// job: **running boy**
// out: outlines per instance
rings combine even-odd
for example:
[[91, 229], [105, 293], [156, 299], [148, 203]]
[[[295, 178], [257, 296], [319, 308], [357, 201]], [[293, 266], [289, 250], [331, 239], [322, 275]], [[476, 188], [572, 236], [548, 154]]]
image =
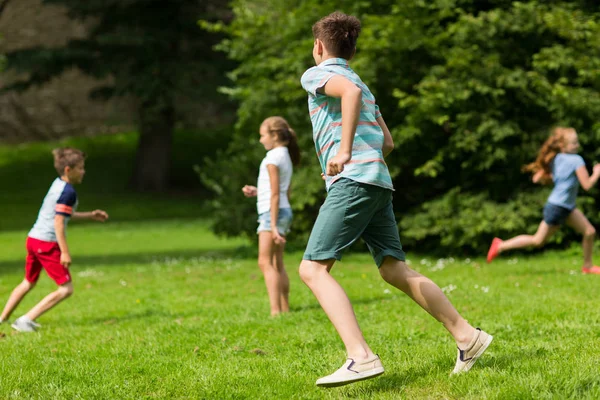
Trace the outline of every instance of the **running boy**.
[[98, 210], [87, 212], [76, 212], [78, 201], [73, 185], [81, 183], [85, 173], [84, 165], [85, 159], [85, 154], [79, 150], [71, 148], [60, 148], [53, 151], [55, 168], [59, 176], [52, 184], [44, 200], [36, 222], [30, 231], [26, 243], [27, 253], [25, 271], [25, 278], [12, 292], [0, 317], [0, 323], [7, 320], [23, 298], [35, 285], [40, 276], [41, 268], [45, 269], [50, 278], [56, 282], [58, 289], [45, 297], [27, 313], [14, 321], [11, 327], [22, 332], [32, 332], [41, 326], [34, 321], [44, 313], [74, 293], [69, 269], [71, 258], [66, 239], [66, 227], [70, 218], [95, 220], [102, 222], [108, 218], [106, 211]]
[[357, 40], [361, 27], [358, 19], [336, 11], [313, 25], [314, 44], [313, 57], [317, 65], [307, 70], [301, 78], [302, 86], [308, 93], [308, 105], [313, 127], [313, 137], [318, 157], [325, 177], [328, 195], [320, 210], [309, 239], [299, 272], [303, 281], [312, 291], [339, 334], [346, 348], [348, 358], [342, 367], [332, 374], [317, 380], [317, 386], [329, 387], [343, 385], [382, 374], [384, 370], [380, 359], [367, 344], [359, 327], [351, 304], [343, 289], [329, 273], [335, 261], [341, 259], [343, 251], [361, 236], [365, 240], [384, 280], [404, 292], [441, 323], [452, 335], [459, 349], [454, 372], [468, 371], [491, 343], [492, 336], [471, 326], [455, 309], [438, 286], [406, 265], [392, 206], [392, 181], [383, 158], [394, 149], [393, 140], [370, 90], [347, 63], [355, 54]]

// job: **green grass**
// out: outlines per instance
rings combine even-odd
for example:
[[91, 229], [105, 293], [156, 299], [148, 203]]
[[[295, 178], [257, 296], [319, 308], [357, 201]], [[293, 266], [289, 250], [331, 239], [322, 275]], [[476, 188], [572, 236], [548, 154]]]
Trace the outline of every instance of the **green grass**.
[[[455, 348], [444, 328], [403, 295], [384, 284], [367, 254], [348, 255], [332, 272], [350, 295], [366, 338], [385, 363], [386, 372], [381, 378], [327, 391], [314, 386], [315, 379], [338, 368], [345, 359], [342, 344], [314, 298], [295, 273], [302, 253], [286, 254], [292, 289], [292, 312], [280, 318], [269, 318], [267, 294], [251, 248], [242, 240], [220, 240], [209, 233], [203, 220], [171, 220], [70, 226], [69, 237], [73, 257], [74, 297], [39, 319], [44, 328], [37, 334], [14, 334], [6, 324], [0, 327], [0, 395], [2, 399], [40, 398], [131, 399], [149, 398], [258, 399], [455, 399], [600, 398], [600, 378], [597, 371], [600, 329], [596, 298], [600, 277], [579, 275], [580, 252], [547, 252], [535, 257], [503, 257], [489, 267], [479, 260], [447, 260], [442, 264], [409, 254], [413, 266], [437, 282], [468, 320], [492, 333], [496, 338], [486, 354], [466, 376], [449, 376], [455, 360]], [[0, 292], [4, 300], [22, 278], [24, 230], [0, 232]], [[18, 316], [55, 287], [45, 275], [17, 311]]]

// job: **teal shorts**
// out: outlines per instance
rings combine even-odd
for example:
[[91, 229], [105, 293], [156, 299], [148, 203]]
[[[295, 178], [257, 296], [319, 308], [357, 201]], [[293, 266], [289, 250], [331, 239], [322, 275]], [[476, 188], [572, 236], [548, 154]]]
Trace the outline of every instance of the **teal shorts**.
[[343, 251], [361, 237], [366, 243], [378, 267], [382, 264], [386, 256], [390, 256], [402, 261], [406, 258], [400, 240], [392, 204], [392, 191], [381, 187], [356, 182], [346, 178], [341, 178], [330, 187], [327, 198], [321, 208], [311, 233], [303, 259], [308, 260], [319, 261], [332, 259], [341, 260]]

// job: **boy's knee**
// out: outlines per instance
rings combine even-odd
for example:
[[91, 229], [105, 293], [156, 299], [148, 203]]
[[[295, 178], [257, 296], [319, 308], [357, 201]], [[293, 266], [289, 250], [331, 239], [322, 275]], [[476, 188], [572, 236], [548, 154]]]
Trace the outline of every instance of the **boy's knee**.
[[66, 298], [70, 297], [73, 294], [74, 290], [72, 284], [67, 284], [59, 287], [58, 291], [63, 299]]
[[386, 282], [391, 283], [392, 281], [396, 281], [399, 277], [405, 277], [410, 269], [405, 262], [396, 259], [392, 257], [386, 257], [383, 263], [379, 268], [379, 272], [381, 276]]
[[300, 277], [305, 284], [308, 284], [314, 280], [319, 274], [323, 272], [327, 272], [327, 265], [322, 264], [318, 262], [316, 262], [309, 260], [303, 260], [300, 265], [299, 269], [299, 273]]
[[27, 292], [33, 289], [35, 286], [37, 282], [31, 282], [25, 279], [21, 284], [21, 285]]
[[304, 283], [308, 283], [314, 276], [314, 268], [308, 260], [303, 260], [300, 265], [299, 268], [299, 274], [301, 279]]

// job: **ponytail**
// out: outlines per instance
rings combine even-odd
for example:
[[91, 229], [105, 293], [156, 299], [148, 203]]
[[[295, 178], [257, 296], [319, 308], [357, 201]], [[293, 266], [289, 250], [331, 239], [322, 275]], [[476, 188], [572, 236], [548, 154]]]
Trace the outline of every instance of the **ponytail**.
[[266, 126], [270, 133], [276, 135], [279, 142], [283, 143], [288, 149], [292, 163], [295, 166], [299, 165], [301, 156], [296, 134], [295, 132], [284, 118], [277, 116], [267, 117], [263, 122], [262, 125]]
[[296, 134], [292, 128], [288, 128], [289, 136], [288, 142], [287, 146], [293, 166], [298, 166], [300, 162], [301, 156]]

